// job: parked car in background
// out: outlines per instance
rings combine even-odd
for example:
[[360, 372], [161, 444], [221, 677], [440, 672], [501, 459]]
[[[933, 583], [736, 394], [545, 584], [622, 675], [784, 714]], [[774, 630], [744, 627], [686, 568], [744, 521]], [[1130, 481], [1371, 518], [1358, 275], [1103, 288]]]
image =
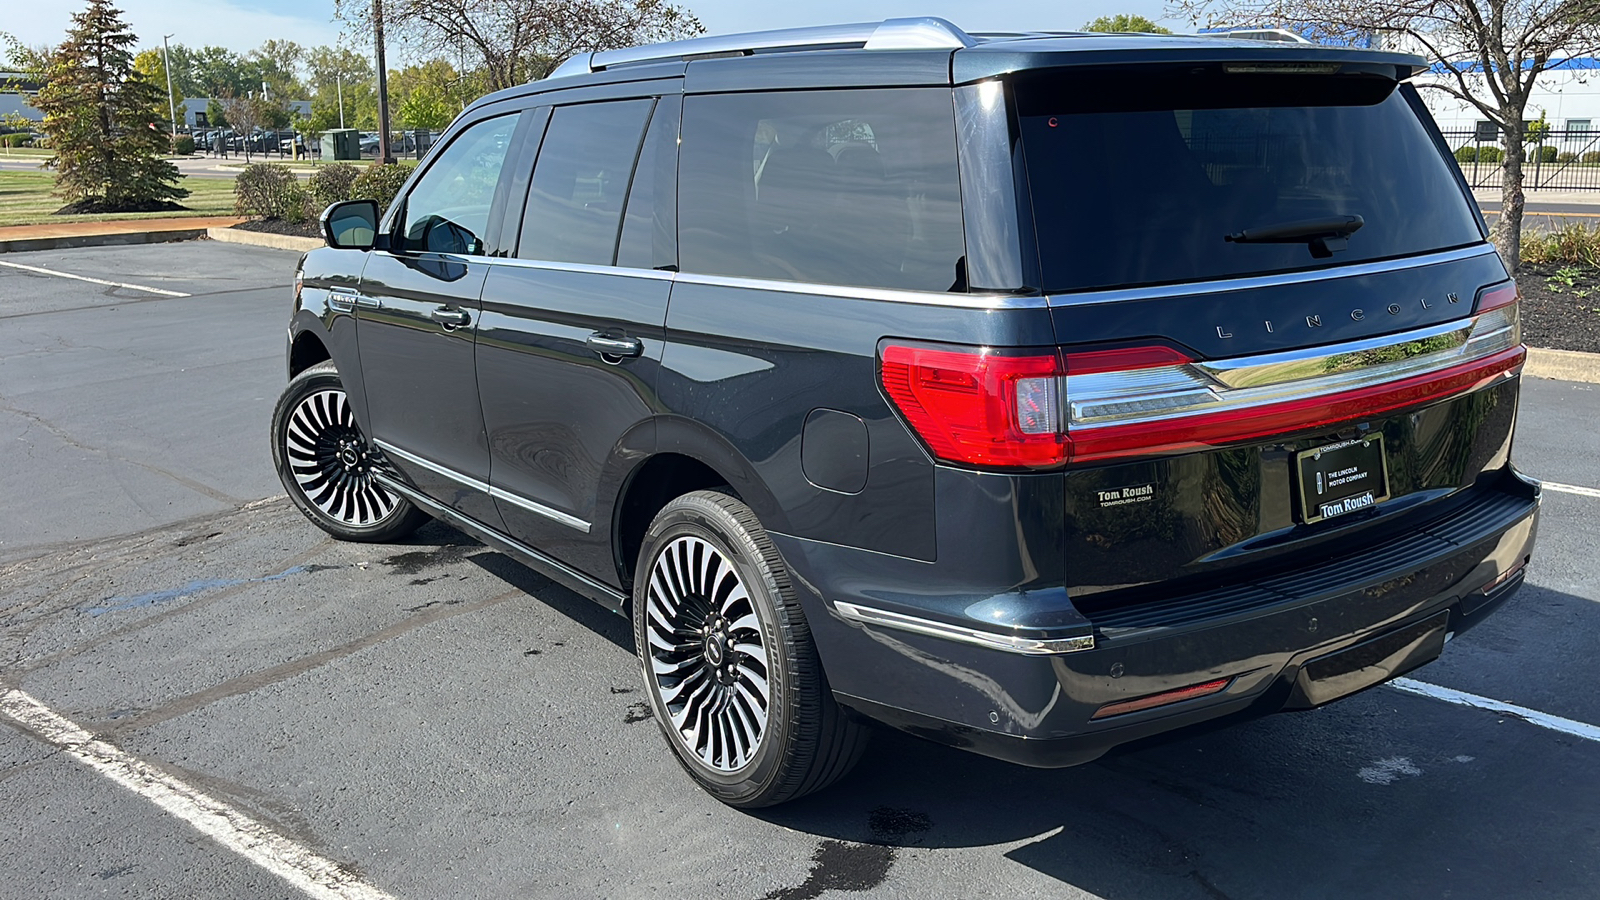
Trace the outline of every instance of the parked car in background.
[[394, 541], [436, 516], [632, 620], [646, 698], [673, 754], [704, 790], [737, 807], [777, 804], [829, 785], [854, 765], [872, 721], [975, 752], [1034, 766], [1078, 765], [1129, 741], [1206, 722], [1324, 705], [1425, 664], [1519, 589], [1535, 540], [1541, 490], [1511, 463], [1523, 359], [1517, 290], [1410, 79], [1427, 68], [1422, 58], [1393, 52], [1196, 36], [1023, 34], [975, 37], [938, 18], [706, 38], [575, 56], [546, 79], [482, 98], [455, 121], [383, 215], [369, 200], [334, 205], [323, 216], [328, 246], [301, 259], [288, 332], [288, 384], [274, 411], [271, 452], [288, 494], [314, 524], [343, 540]]

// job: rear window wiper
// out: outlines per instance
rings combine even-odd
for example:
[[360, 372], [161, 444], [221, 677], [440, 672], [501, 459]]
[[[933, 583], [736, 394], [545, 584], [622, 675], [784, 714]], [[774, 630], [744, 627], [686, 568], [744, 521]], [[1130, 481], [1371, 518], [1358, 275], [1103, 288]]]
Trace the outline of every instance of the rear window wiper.
[[1308, 245], [1314, 258], [1324, 259], [1330, 257], [1333, 252], [1346, 249], [1348, 236], [1365, 225], [1360, 215], [1348, 215], [1309, 220], [1304, 220], [1244, 230], [1224, 236], [1225, 241], [1237, 243], [1304, 243]]

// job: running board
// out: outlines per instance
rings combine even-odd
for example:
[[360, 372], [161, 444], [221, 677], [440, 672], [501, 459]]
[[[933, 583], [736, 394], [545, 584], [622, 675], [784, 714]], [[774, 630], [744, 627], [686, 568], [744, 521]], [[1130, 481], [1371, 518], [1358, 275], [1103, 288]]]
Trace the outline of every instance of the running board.
[[375, 471], [372, 477], [386, 488], [403, 497], [427, 513], [480, 540], [487, 545], [514, 558], [561, 585], [620, 614], [624, 614], [627, 596], [619, 590], [594, 579], [565, 564], [515, 540], [493, 531], [389, 476]]

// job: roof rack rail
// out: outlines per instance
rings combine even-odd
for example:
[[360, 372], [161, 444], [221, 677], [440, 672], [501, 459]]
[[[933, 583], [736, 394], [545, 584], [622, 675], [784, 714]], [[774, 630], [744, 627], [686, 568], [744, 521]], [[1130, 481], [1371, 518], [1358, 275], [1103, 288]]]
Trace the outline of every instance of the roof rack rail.
[[891, 18], [877, 23], [790, 28], [750, 33], [702, 37], [615, 50], [576, 54], [564, 61], [547, 78], [556, 78], [651, 62], [718, 55], [748, 55], [764, 52], [857, 48], [871, 50], [922, 49], [959, 49], [972, 46], [980, 41], [944, 19], [935, 17]]

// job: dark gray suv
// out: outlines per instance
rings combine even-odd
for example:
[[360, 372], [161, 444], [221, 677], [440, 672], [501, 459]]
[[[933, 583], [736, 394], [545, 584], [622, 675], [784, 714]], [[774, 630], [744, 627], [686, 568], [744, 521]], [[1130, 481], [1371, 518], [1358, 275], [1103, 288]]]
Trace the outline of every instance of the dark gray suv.
[[574, 57], [547, 80], [482, 98], [456, 120], [387, 211], [356, 201], [325, 213], [327, 244], [302, 260], [289, 332], [289, 384], [273, 416], [273, 454], [289, 494], [316, 525], [345, 540], [388, 541], [438, 517], [631, 619], [654, 715], [686, 770], [716, 797], [740, 807], [779, 803], [830, 784], [859, 757], [868, 720], [999, 758], [1042, 767], [1084, 763], [1127, 741], [1209, 720], [1315, 707], [1424, 664], [1518, 589], [1534, 540], [1540, 489], [1510, 464], [1523, 351], [1515, 287], [1413, 86], [1421, 59], [1392, 53], [1185, 36], [965, 33], [938, 18], [699, 39]]

